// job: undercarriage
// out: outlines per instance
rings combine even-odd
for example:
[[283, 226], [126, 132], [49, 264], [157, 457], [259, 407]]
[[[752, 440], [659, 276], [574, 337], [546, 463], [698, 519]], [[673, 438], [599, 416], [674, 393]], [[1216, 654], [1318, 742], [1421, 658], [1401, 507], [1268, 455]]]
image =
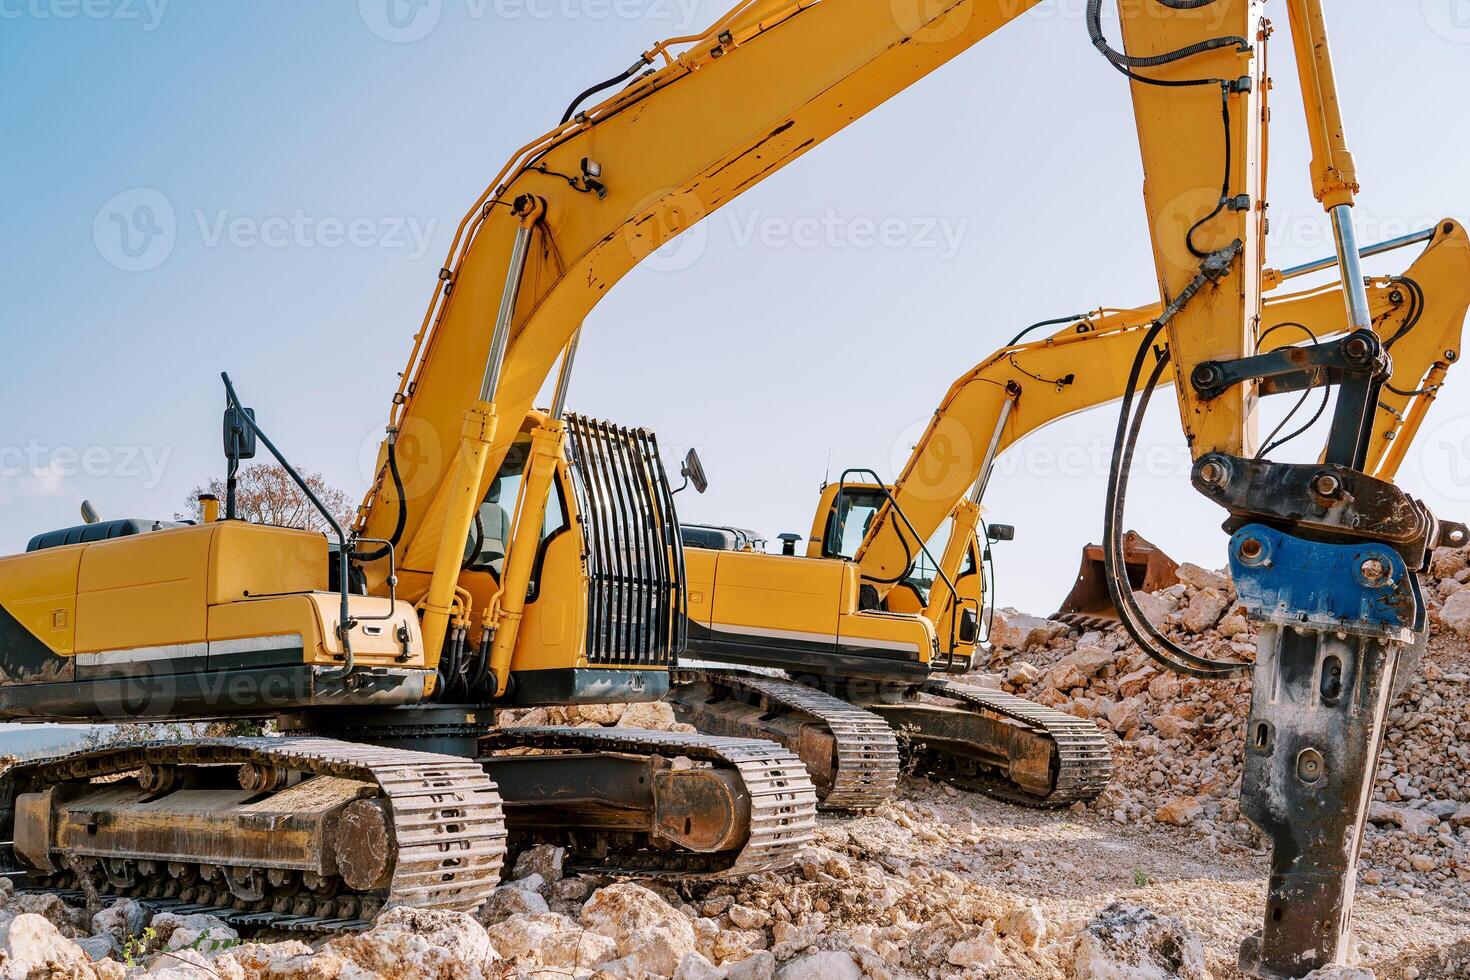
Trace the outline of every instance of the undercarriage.
[[[0, 809], [12, 870], [24, 873], [20, 888], [97, 898], [130, 897], [191, 911], [209, 911], [252, 926], [286, 930], [329, 931], [364, 927], [383, 907], [398, 905], [474, 911], [498, 885], [507, 857], [541, 842], [566, 846], [568, 865], [610, 873], [677, 876], [735, 875], [781, 868], [813, 837], [817, 796], [798, 759], [774, 743], [626, 729], [546, 728], [483, 729], [474, 733], [471, 757], [303, 734], [272, 737], [126, 743], [17, 765], [0, 778]], [[397, 742], [442, 745], [474, 727], [464, 722], [457, 731], [398, 733]]]
[[812, 679], [830, 690], [828, 694], [804, 682], [731, 669], [683, 669], [676, 672], [671, 697], [677, 716], [706, 732], [779, 741], [808, 767], [823, 809], [856, 810], [875, 808], [894, 794], [901, 771], [919, 773], [1030, 807], [1059, 807], [1096, 798], [1112, 778], [1112, 756], [1104, 738], [1090, 722], [996, 691], [964, 686], [938, 677], [894, 690], [827, 679]]

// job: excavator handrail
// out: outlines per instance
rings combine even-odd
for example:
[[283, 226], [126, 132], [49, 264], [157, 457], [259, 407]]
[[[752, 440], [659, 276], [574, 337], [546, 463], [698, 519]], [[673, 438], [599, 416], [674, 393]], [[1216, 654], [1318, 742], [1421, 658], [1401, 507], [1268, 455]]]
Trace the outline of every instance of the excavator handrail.
[[[975, 600], [961, 597], [956, 586], [944, 569], [942, 562], [933, 555], [925, 541], [919, 537], [914, 527], [893, 496], [888, 486], [873, 469], [862, 467], [845, 469], [839, 478], [837, 491], [833, 499], [833, 513], [835, 514], [846, 491], [849, 475], [860, 475], [873, 478], [872, 488], [877, 490], [914, 536], [924, 557], [928, 558], [949, 591], [952, 600], [950, 608], [950, 627], [952, 634], [956, 627], [961, 606], [972, 603], [976, 608], [977, 628], [980, 614], [979, 603]], [[955, 661], [954, 645], [946, 645], [944, 669], [952, 667]], [[866, 490], [870, 484], [862, 484]]]

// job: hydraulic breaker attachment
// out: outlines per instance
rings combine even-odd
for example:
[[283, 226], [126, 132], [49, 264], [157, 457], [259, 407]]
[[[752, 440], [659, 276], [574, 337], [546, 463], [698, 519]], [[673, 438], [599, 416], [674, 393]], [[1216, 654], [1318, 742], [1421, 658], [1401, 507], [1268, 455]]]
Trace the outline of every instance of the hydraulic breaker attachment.
[[[1105, 574], [1103, 546], [1095, 544], [1084, 546], [1080, 567], [1074, 586], [1052, 618], [1086, 627], [1113, 624], [1118, 620], [1110, 595]], [[1178, 583], [1178, 563], [1135, 531], [1128, 531], [1124, 537], [1123, 557], [1129, 582], [1134, 591], [1156, 592]]]
[[1264, 929], [1241, 945], [1242, 970], [1261, 978], [1298, 977], [1317, 969], [1345, 963], [1351, 944], [1350, 921], [1359, 851], [1398, 656], [1415, 642], [1414, 628], [1424, 609], [1416, 578], [1393, 548], [1380, 544], [1327, 544], [1294, 537], [1260, 525], [1246, 525], [1231, 539], [1232, 572], [1249, 614], [1261, 622], [1241, 796], [1242, 811], [1273, 843]]

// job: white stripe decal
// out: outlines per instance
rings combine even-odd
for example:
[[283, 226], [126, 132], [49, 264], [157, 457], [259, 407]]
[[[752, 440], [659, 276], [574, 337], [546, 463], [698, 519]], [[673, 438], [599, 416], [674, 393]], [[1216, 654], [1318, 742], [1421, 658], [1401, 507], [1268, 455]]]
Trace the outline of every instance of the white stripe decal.
[[280, 634], [275, 635], [202, 643], [191, 643], [151, 647], [144, 647], [96, 653], [77, 654], [76, 662], [79, 666], [90, 667], [144, 663], [175, 659], [201, 658], [210, 655], [223, 655], [259, 652], [303, 646], [302, 634]]
[[209, 646], [209, 654], [216, 655], [237, 654], [269, 651], [302, 647], [304, 642], [300, 633], [295, 634], [284, 634], [220, 641], [210, 641]]
[[181, 659], [207, 656], [208, 650], [208, 643], [190, 643], [166, 646], [145, 647], [97, 653], [78, 654], [77, 660], [78, 666], [97, 666], [141, 663], [172, 659]]

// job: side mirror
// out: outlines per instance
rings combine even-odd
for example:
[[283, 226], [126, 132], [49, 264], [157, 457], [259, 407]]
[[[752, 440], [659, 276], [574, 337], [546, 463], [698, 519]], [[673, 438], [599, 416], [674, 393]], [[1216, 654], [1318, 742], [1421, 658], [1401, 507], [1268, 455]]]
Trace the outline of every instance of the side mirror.
[[100, 517], [94, 506], [90, 500], [83, 500], [80, 506], [80, 511], [83, 522], [88, 525], [96, 524], [100, 522]]
[[696, 449], [690, 449], [681, 467], [681, 475], [685, 480], [685, 484], [678, 489], [682, 490], [692, 485], [698, 494], [704, 494], [707, 490], [709, 485], [707, 476], [703, 468], [701, 460]]
[[[223, 439], [225, 456], [231, 463], [256, 458], [257, 442], [255, 432], [241, 417], [239, 412], [233, 406], [225, 410], [223, 422]], [[248, 408], [244, 410], [252, 421], [256, 418], [254, 410]]]
[[1015, 536], [1015, 529], [1013, 525], [999, 524], [991, 524], [987, 526], [987, 539], [992, 542], [1006, 542], [1013, 541]]
[[957, 633], [959, 642], [965, 644], [974, 644], [978, 638], [978, 616], [973, 608], [965, 607], [961, 613]]

